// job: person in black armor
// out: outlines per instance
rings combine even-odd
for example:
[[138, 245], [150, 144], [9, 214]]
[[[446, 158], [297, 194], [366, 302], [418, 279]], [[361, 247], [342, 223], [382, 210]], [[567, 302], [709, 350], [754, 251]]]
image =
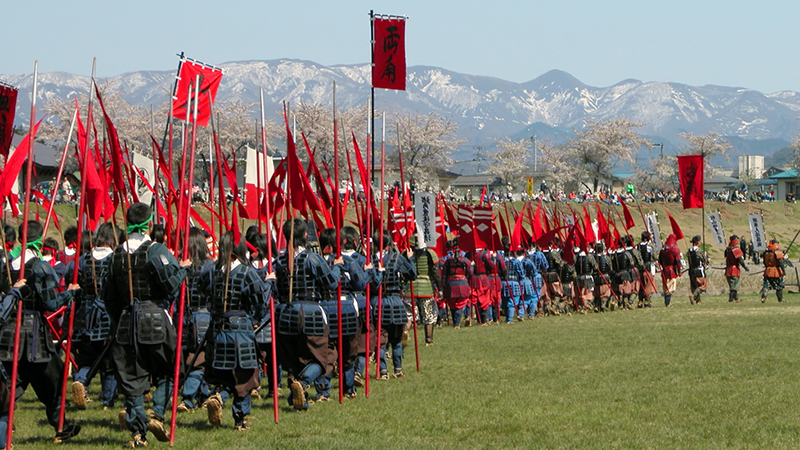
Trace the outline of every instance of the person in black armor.
[[638, 296], [639, 300], [637, 304], [638, 308], [651, 308], [651, 296], [657, 292], [655, 283], [656, 261], [655, 248], [651, 240], [650, 232], [644, 230], [641, 235], [642, 239], [637, 248], [641, 261], [641, 265], [637, 267], [639, 271], [640, 281]]
[[281, 304], [277, 312], [279, 356], [281, 365], [288, 373], [289, 385], [291, 392], [287, 400], [296, 410], [307, 410], [309, 406], [306, 391], [318, 377], [332, 372], [336, 356], [328, 344], [329, 329], [325, 312], [319, 302], [323, 299], [323, 292], [331, 292], [338, 286], [341, 275], [342, 258], [336, 258], [332, 268], [320, 254], [311, 252], [306, 249], [308, 234], [308, 226], [301, 218], [288, 219], [283, 225], [283, 233], [289, 243], [289, 250], [278, 258], [274, 266], [277, 280], [278, 298]]
[[594, 306], [596, 311], [599, 310], [609, 309], [612, 311], [617, 307], [617, 300], [612, 294], [609, 277], [612, 271], [611, 260], [606, 253], [605, 245], [601, 242], [595, 243], [595, 256], [597, 264], [593, 272], [595, 288], [594, 289]]
[[204, 376], [204, 368], [206, 359], [205, 344], [207, 339], [206, 334], [212, 321], [208, 306], [208, 298], [200, 287], [201, 274], [213, 267], [214, 263], [208, 256], [208, 248], [202, 231], [196, 227], [192, 227], [189, 232], [189, 258], [192, 264], [186, 283], [186, 298], [182, 344], [182, 356], [188, 372], [181, 391], [182, 401], [178, 408], [178, 412], [192, 412], [210, 397], [211, 392]]
[[259, 365], [255, 331], [256, 324], [260, 323], [267, 314], [268, 287], [247, 261], [247, 248], [244, 242], [234, 243], [233, 231], [226, 231], [220, 239], [219, 257], [214, 265], [200, 274], [199, 289], [207, 295], [211, 318], [211, 323], [206, 351], [207, 357], [205, 376], [209, 383], [215, 384], [217, 392], [209, 397], [207, 405], [208, 420], [213, 425], [221, 425], [221, 411], [226, 397], [233, 396], [232, 412], [235, 430], [244, 431], [249, 429], [246, 420], [250, 413], [251, 403], [251, 390], [259, 386]]
[[[276, 289], [274, 285], [275, 281], [274, 272], [268, 274], [269, 265], [267, 245], [272, 245], [272, 255], [279, 255], [274, 241], [268, 242], [267, 235], [256, 233], [250, 233], [251, 226], [247, 234], [246, 243], [250, 254], [249, 263], [255, 269], [259, 276], [267, 284], [271, 294], [275, 293]], [[272, 339], [271, 320], [268, 313], [257, 329], [256, 336], [260, 357], [265, 364], [261, 366], [267, 370], [262, 375], [268, 379], [268, 392], [274, 392], [272, 372]], [[251, 399], [256, 400], [261, 399], [260, 388], [251, 391]], [[282, 369], [278, 362], [277, 367], [278, 388], [281, 388]], [[274, 296], [267, 297], [267, 301], [274, 300]]]
[[[176, 353], [177, 337], [175, 327], [167, 312], [188, 273], [184, 268], [192, 265], [188, 259], [179, 263], [166, 247], [151, 240], [147, 234], [153, 217], [150, 207], [142, 202], [130, 206], [126, 214], [127, 226], [126, 233], [127, 239], [114, 250], [108, 274], [101, 295], [116, 331], [115, 337], [110, 350], [117, 374], [118, 388], [125, 398], [125, 422], [132, 435], [131, 446], [135, 448], [147, 446], [146, 431], [150, 430], [159, 441], [169, 441], [169, 435], [163, 423], [168, 396], [168, 380], [172, 375]], [[151, 377], [157, 389], [153, 397], [153, 418], [148, 421], [143, 402], [143, 394], [150, 391]]]
[[[392, 244], [389, 233], [384, 230], [383, 237], [383, 255], [379, 250], [373, 257], [373, 264], [384, 269], [380, 286], [375, 282], [371, 287], [371, 306], [373, 310], [373, 322], [377, 327], [377, 320], [381, 320], [381, 336], [375, 336], [380, 340], [379, 365], [380, 371], [379, 375], [380, 379], [385, 380], [389, 378], [386, 362], [386, 354], [391, 346], [394, 373], [393, 377], [400, 378], [405, 376], [402, 366], [403, 354], [402, 338], [404, 329], [408, 321], [407, 311], [404, 302], [403, 288], [406, 282], [415, 280], [417, 275], [413, 257], [413, 250], [407, 249], [405, 253], [400, 253]], [[373, 242], [380, 242], [380, 235], [376, 232], [373, 236]], [[379, 295], [382, 295], [381, 304], [379, 309]]]
[[701, 236], [697, 235], [691, 239], [691, 246], [688, 252], [690, 284], [691, 295], [690, 298], [690, 304], [701, 304], [701, 294], [705, 292], [707, 288], [707, 281], [705, 275], [708, 263], [708, 254], [700, 248], [701, 240]]
[[[17, 399], [24, 394], [24, 388], [31, 384], [40, 402], [44, 404], [48, 423], [56, 429], [55, 443], [59, 443], [77, 435], [82, 427], [65, 422], [62, 432], [58, 432], [61, 394], [61, 380], [65, 365], [56, 352], [55, 345], [46, 327], [44, 313], [54, 311], [72, 300], [80, 286], [71, 283], [66, 292], [59, 294], [57, 290], [59, 279], [51, 265], [41, 260], [39, 251], [42, 245], [43, 226], [37, 221], [30, 220], [27, 224], [28, 230], [25, 252], [19, 247], [10, 253], [11, 262], [4, 261], [0, 278], [0, 289], [3, 293], [0, 309], [0, 375], [3, 393], [0, 404], [0, 447], [5, 448], [8, 422], [9, 378], [12, 372], [17, 306], [22, 301], [22, 325], [20, 333], [17, 386]], [[24, 278], [18, 278], [22, 263], [25, 268]], [[22, 224], [18, 236], [22, 236]]]
[[564, 262], [561, 255], [561, 251], [555, 240], [547, 246], [542, 251], [546, 258], [547, 262], [547, 269], [545, 273], [545, 278], [547, 290], [546, 295], [548, 299], [549, 313], [555, 315], [565, 314], [568, 312], [563, 301], [564, 295], [564, 287], [561, 281], [561, 274], [563, 270]]
[[[354, 365], [358, 352], [358, 308], [354, 292], [363, 292], [366, 288], [368, 280], [362, 264], [360, 267], [356, 260], [347, 255], [342, 254], [343, 265], [341, 267], [341, 292], [342, 340], [338, 337], [339, 317], [338, 311], [339, 305], [337, 289], [324, 293], [321, 303], [328, 317], [329, 335], [329, 348], [338, 356], [338, 349], [341, 341], [342, 349], [344, 375], [341, 379], [343, 383], [343, 389], [350, 399], [355, 392], [354, 378], [352, 377]], [[327, 262], [332, 265], [336, 256], [336, 231], [333, 227], [320, 231], [319, 240], [321, 253]], [[331, 384], [333, 373], [318, 377], [314, 384], [317, 394], [315, 401], [329, 401]]]
[[[111, 223], [104, 223], [98, 228], [92, 246], [92, 235], [88, 230], [83, 233], [81, 245], [83, 247], [79, 261], [78, 284], [82, 286], [75, 303], [72, 351], [78, 369], [73, 372], [73, 381], [71, 388], [73, 404], [79, 409], [85, 409], [89, 398], [86, 392], [86, 387], [91, 380], [89, 372], [111, 337], [112, 324], [104, 303], [100, 296], [110, 266], [113, 250], [122, 235]], [[98, 363], [102, 387], [102, 402], [105, 409], [113, 406], [116, 395], [116, 382], [112, 361], [109, 355]], [[73, 279], [74, 262], [70, 261], [66, 277], [68, 283]]]
[[612, 261], [614, 271], [613, 275], [615, 292], [619, 299], [623, 310], [628, 310], [633, 308], [632, 296], [634, 292], [634, 288], [635, 275], [632, 271], [635, 263], [634, 259], [631, 253], [632, 249], [628, 236], [622, 236], [618, 242], [618, 247], [614, 253]]
[[592, 305], [594, 312], [600, 312], [604, 310], [603, 304], [597, 305], [594, 304], [594, 291], [595, 289], [594, 272], [597, 268], [597, 261], [593, 252], [588, 252], [576, 247], [573, 249], [574, 255], [574, 267], [576, 274], [576, 279], [574, 283], [577, 291], [573, 294], [576, 299], [576, 309], [584, 311], [590, 308], [587, 303]]
[[[356, 386], [363, 387], [365, 384], [363, 375], [365, 370], [367, 351], [366, 332], [368, 324], [369, 311], [366, 296], [366, 285], [361, 289], [356, 289], [351, 283], [349, 294], [353, 296], [359, 310], [358, 319], [358, 328], [354, 337], [356, 357], [354, 366], [345, 367], [345, 396], [352, 399], [356, 397]], [[363, 269], [367, 283], [380, 283], [382, 273], [376, 270], [371, 262], [368, 262], [365, 256], [357, 251], [360, 246], [360, 236], [358, 230], [350, 226], [344, 226], [340, 233], [343, 262], [346, 257], [352, 259], [354, 263]]]

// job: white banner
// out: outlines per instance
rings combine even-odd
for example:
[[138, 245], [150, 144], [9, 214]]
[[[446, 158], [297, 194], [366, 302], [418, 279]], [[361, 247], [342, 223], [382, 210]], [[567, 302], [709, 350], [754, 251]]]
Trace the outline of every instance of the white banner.
[[748, 222], [750, 227], [751, 237], [751, 241], [753, 244], [755, 251], [763, 251], [767, 249], [763, 224], [763, 219], [761, 215], [753, 214], [748, 216]]
[[654, 212], [650, 214], [645, 216], [645, 223], [647, 230], [650, 234], [652, 240], [655, 245], [656, 249], [659, 250], [662, 248], [662, 244], [661, 240], [657, 214], [658, 213]]
[[714, 239], [714, 244], [718, 246], [725, 247], [726, 245], [724, 233], [719, 212], [716, 212], [705, 215], [708, 221], [708, 225], [712, 235]]
[[415, 216], [417, 235], [417, 240], [419, 248], [435, 248], [439, 234], [436, 228], [436, 214], [437, 208], [435, 195], [432, 193], [415, 193]]
[[[135, 152], [132, 153], [133, 164], [153, 188], [155, 180], [154, 175], [154, 164], [151, 158]], [[138, 197], [140, 202], [150, 205], [153, 194], [147, 186], [137, 174], [136, 181], [136, 188]]]

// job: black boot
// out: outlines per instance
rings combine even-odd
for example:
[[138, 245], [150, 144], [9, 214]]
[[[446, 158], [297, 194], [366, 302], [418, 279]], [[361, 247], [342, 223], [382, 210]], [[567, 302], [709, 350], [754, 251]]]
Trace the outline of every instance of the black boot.
[[664, 298], [665, 300], [665, 307], [670, 307], [671, 305], [671, 294], [666, 294]]
[[425, 341], [426, 345], [432, 345], [433, 343], [433, 338], [434, 326], [435, 325], [431, 324], [429, 325], [425, 325]]
[[776, 293], [778, 301], [779, 302], [783, 302], [783, 290], [781, 289], [782, 290], [777, 290]]

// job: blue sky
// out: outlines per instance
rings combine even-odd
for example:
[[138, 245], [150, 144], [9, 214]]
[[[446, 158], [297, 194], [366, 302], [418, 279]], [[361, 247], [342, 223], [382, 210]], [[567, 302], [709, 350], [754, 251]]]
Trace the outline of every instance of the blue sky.
[[528, 81], [552, 69], [564, 70], [590, 86], [608, 86], [628, 78], [700, 85], [711, 84], [752, 88], [767, 93], [783, 90], [800, 91], [800, 62], [795, 51], [800, 41], [800, 28], [795, 23], [800, 14], [800, 1], [685, 0], [527, 1], [480, 0], [342, 1], [319, 0], [267, 1], [242, 0], [177, 2], [166, 0], [111, 1], [17, 0], [3, 6], [4, 15], [16, 17], [2, 22], [5, 44], [0, 52], [0, 74], [32, 73], [34, 60], [38, 59], [41, 72], [63, 71], [89, 75], [93, 55], [98, 58], [98, 76], [110, 76], [137, 70], [171, 70], [177, 66], [176, 52], [185, 51], [188, 56], [210, 63], [287, 58], [310, 60], [324, 65], [365, 63], [369, 61], [369, 10], [387, 14], [407, 15], [407, 65], [432, 65], [463, 73], [492, 76], [516, 82]]

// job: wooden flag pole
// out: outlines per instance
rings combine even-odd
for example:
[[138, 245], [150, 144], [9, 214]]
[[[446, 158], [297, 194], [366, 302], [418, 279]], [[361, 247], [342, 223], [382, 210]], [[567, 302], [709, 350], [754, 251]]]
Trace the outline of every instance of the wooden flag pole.
[[[367, 180], [361, 180], [365, 190], [365, 226], [366, 236], [362, 236], [362, 239], [365, 244], [366, 264], [372, 263], [371, 245], [372, 237], [371, 203], [373, 195], [372, 183], [369, 176]], [[366, 360], [363, 377], [365, 385], [365, 397], [369, 399], [370, 391], [370, 383], [369, 370], [370, 336], [372, 315], [371, 298], [371, 284], [368, 283], [365, 290], [366, 302], [366, 318], [365, 322]], [[371, 128], [371, 124], [368, 120], [367, 143], [366, 147], [367, 155], [366, 161], [370, 161], [371, 145], [370, 139]], [[372, 270], [379, 270], [375, 266]]]
[[[72, 119], [70, 128], [60, 163], [53, 189], [51, 196], [50, 202], [44, 224], [43, 225], [43, 231], [42, 236], [46, 237], [50, 221], [52, 217], [56, 194], [60, 185], [71, 139], [78, 114], [78, 109], [76, 108]], [[82, 190], [85, 183], [82, 175]], [[82, 197], [80, 201], [84, 201]]]
[[[414, 338], [415, 359], [417, 372], [420, 372], [420, 367], [417, 329], [416, 300], [414, 293], [414, 284], [412, 280], [409, 284], [412, 303], [411, 305], [412, 315], [412, 323]], [[401, 184], [403, 188], [404, 204], [405, 205], [405, 196], [407, 192], [405, 188], [405, 184], [404, 169], [402, 161], [402, 154], [400, 153], [399, 142], [398, 143], [398, 151], [400, 168]], [[403, 207], [405, 220], [407, 248], [411, 249], [410, 240], [410, 227], [405, 206]], [[399, 129], [398, 131], [398, 141], [399, 139]]]
[[[341, 237], [340, 233], [342, 222], [342, 212], [340, 208], [339, 187], [339, 171], [338, 128], [336, 120], [337, 105], [336, 102], [336, 84], [334, 80], [333, 85], [333, 113], [334, 159], [334, 187], [333, 191], [334, 199], [334, 210], [336, 249], [336, 259], [342, 258], [341, 249]], [[343, 355], [342, 300], [342, 275], [337, 286], [337, 318], [338, 360], [338, 370], [340, 375], [339, 382], [339, 402], [343, 404], [344, 396], [344, 382], [345, 377], [344, 372]]]

